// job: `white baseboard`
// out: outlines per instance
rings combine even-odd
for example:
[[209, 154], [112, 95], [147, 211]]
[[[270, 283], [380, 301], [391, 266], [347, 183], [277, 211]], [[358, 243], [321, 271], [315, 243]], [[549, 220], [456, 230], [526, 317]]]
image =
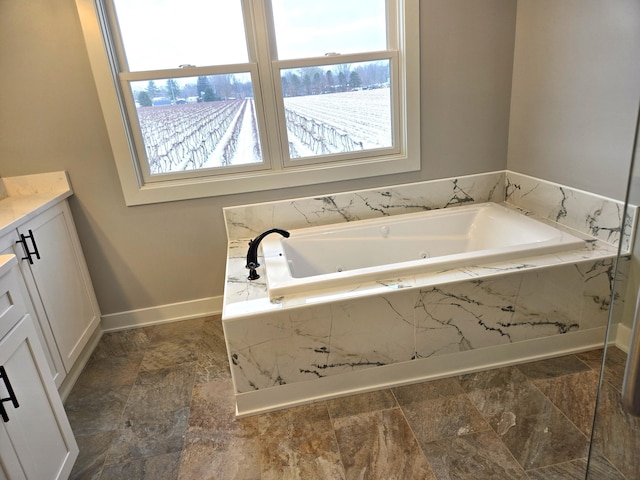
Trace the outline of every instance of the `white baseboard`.
[[211, 315], [221, 314], [223, 303], [223, 296], [216, 296], [177, 303], [164, 305], [141, 309], [122, 312], [113, 314], [103, 315], [101, 324], [103, 331], [107, 332], [127, 329], [194, 318]]
[[631, 336], [632, 330], [627, 326], [623, 324], [618, 324], [615, 337], [615, 344], [618, 348], [626, 353], [628, 353], [631, 340]]

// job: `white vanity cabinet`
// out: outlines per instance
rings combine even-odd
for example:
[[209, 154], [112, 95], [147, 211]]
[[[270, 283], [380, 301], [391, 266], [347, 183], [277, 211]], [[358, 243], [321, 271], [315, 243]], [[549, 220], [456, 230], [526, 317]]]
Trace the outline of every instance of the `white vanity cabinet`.
[[49, 368], [32, 320], [26, 309], [26, 303], [21, 296], [21, 278], [15, 257], [0, 256], [0, 398], [2, 405], [0, 412], [0, 477], [10, 480], [23, 479], [34, 480], [67, 479], [78, 454], [78, 448], [55, 385], [49, 374]]
[[[22, 297], [29, 300], [26, 303], [26, 310], [36, 324], [36, 330], [43, 348], [50, 374], [57, 387], [61, 385], [66, 376], [66, 372], [60, 355], [42, 303], [38, 295], [32, 296], [29, 292], [38, 292], [37, 287], [29, 268], [25, 268], [20, 277], [16, 281], [16, 288], [20, 290]], [[20, 238], [15, 230], [10, 233], [0, 237], [0, 255], [14, 254], [19, 260], [24, 254], [21, 244], [17, 243]], [[26, 287], [28, 282], [29, 288]]]
[[71, 369], [100, 322], [99, 309], [79, 242], [67, 200], [63, 200], [19, 225], [16, 229], [0, 238], [0, 253], [13, 253], [18, 257], [20, 269], [32, 304], [29, 313], [37, 319], [41, 339], [48, 350], [46, 357], [55, 385], [60, 386], [66, 375]]

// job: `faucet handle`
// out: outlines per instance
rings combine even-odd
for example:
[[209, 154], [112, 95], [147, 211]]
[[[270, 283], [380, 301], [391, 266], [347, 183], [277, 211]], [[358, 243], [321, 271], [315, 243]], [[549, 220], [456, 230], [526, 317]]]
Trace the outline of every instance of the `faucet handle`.
[[246, 268], [250, 270], [248, 278], [250, 280], [255, 280], [260, 278], [260, 275], [257, 273], [256, 268], [260, 265], [258, 264], [253, 262], [246, 264]]

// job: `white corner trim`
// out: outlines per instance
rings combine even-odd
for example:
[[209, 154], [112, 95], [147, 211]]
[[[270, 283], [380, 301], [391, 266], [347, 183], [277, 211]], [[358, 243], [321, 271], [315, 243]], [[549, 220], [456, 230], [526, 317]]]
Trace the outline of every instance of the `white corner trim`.
[[631, 342], [631, 338], [632, 330], [627, 326], [621, 323], [620, 323], [615, 326], [617, 327], [614, 338], [614, 343], [618, 348], [626, 353], [628, 353]]
[[111, 314], [103, 315], [101, 324], [103, 331], [107, 332], [171, 322], [210, 315], [221, 314], [223, 303], [223, 296], [216, 296], [176, 303], [157, 306]]

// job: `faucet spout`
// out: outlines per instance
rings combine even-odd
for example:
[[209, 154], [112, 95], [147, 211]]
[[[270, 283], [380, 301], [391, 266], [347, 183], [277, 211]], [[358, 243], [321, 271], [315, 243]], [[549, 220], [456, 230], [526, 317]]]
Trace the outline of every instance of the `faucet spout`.
[[250, 280], [255, 280], [261, 277], [256, 271], [256, 268], [260, 266], [258, 262], [258, 247], [263, 238], [272, 233], [277, 233], [288, 239], [290, 235], [289, 231], [275, 228], [266, 231], [257, 236], [256, 238], [250, 241], [246, 259], [246, 268], [250, 270], [248, 278]]

